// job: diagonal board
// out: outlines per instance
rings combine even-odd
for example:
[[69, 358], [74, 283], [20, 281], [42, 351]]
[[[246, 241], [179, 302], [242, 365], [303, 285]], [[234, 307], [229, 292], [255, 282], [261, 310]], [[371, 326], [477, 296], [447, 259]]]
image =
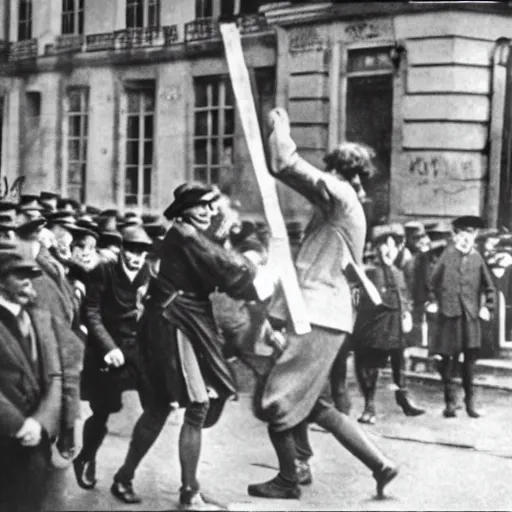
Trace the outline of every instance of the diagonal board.
[[223, 41], [232, 85], [246, 140], [262, 198], [265, 215], [270, 228], [272, 240], [272, 250], [278, 266], [278, 272], [293, 326], [296, 334], [304, 334], [310, 331], [307, 311], [298, 282], [291, 255], [286, 227], [280, 208], [275, 181], [269, 173], [267, 167], [262, 140], [249, 78], [249, 74], [244, 60], [239, 31], [235, 23], [221, 23], [220, 30]]

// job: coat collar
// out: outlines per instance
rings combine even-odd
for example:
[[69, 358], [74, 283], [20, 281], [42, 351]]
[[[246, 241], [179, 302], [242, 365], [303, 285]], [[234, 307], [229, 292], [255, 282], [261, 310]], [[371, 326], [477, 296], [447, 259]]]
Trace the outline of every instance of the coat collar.
[[149, 267], [146, 261], [137, 274], [134, 280], [130, 281], [124, 269], [120, 256], [118, 260], [115, 264], [115, 270], [116, 274], [120, 280], [126, 283], [130, 286], [134, 288], [138, 288], [142, 285], [146, 283], [149, 277]]

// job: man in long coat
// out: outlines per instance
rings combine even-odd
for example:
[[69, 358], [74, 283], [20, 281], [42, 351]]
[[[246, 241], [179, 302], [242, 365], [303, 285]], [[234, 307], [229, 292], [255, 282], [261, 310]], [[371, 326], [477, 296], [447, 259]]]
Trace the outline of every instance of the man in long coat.
[[[89, 401], [93, 413], [84, 423], [82, 450], [73, 462], [78, 484], [85, 489], [93, 489], [96, 484], [96, 455], [107, 433], [107, 422], [110, 414], [120, 411], [122, 407], [122, 392], [131, 389], [139, 389], [139, 348], [137, 344], [137, 323], [139, 290], [148, 286], [149, 270], [145, 262], [145, 256], [151, 245], [151, 241], [141, 226], [131, 226], [123, 230], [123, 248], [118, 262], [109, 261], [101, 263], [90, 272], [84, 306], [88, 335], [81, 385], [82, 399]], [[111, 488], [112, 493], [121, 500], [128, 503], [138, 503], [140, 499], [133, 490], [131, 480], [117, 475]], [[142, 456], [137, 460], [131, 459], [128, 463], [130, 470], [134, 472]]]
[[[311, 332], [303, 335], [288, 334], [287, 346], [270, 373], [262, 396], [261, 407], [268, 417], [270, 438], [279, 460], [279, 474], [268, 482], [250, 485], [248, 491], [250, 495], [273, 498], [298, 498], [300, 494], [296, 469], [297, 449], [294, 430], [303, 428], [304, 422], [315, 422], [334, 435], [339, 442], [371, 469], [375, 478], [379, 495], [398, 472], [395, 466], [366, 436], [361, 428], [346, 415], [336, 410], [329, 396], [325, 394], [332, 365], [347, 337], [352, 331], [354, 320], [351, 285], [345, 274], [347, 268], [361, 265], [366, 233], [366, 222], [361, 200], [365, 196], [361, 180], [368, 174], [371, 167], [371, 153], [364, 147], [351, 143], [340, 144], [336, 149], [325, 157], [326, 171], [322, 171], [305, 162], [297, 153], [297, 148], [290, 136], [290, 129], [287, 113], [276, 108], [270, 115], [273, 126], [270, 142], [271, 166], [277, 178], [304, 196], [315, 208], [295, 261], [300, 287], [308, 310]], [[275, 319], [287, 325], [288, 315], [283, 296], [278, 297], [268, 312]]]
[[49, 312], [32, 307], [35, 292], [30, 281], [41, 272], [33, 260], [26, 259], [15, 245], [1, 245], [0, 250], [0, 512], [32, 512], [42, 510], [50, 475], [50, 444], [58, 434], [61, 419], [62, 395], [62, 372], [58, 346], [66, 341], [69, 328], [62, 320]]
[[481, 321], [490, 321], [490, 313], [494, 308], [496, 300], [495, 296], [496, 292], [492, 277], [485, 262], [474, 246], [479, 231], [484, 225], [482, 218], [471, 216], [462, 216], [453, 221], [454, 243], [448, 246], [438, 260], [429, 280], [430, 299], [432, 303], [427, 309], [438, 314], [435, 334], [430, 341], [429, 351], [433, 355], [441, 356], [439, 367], [444, 386], [445, 409], [442, 414], [447, 418], [456, 417], [456, 405], [454, 379], [460, 354], [463, 353], [464, 359], [462, 365], [462, 382], [465, 394], [465, 403], [468, 416], [477, 419], [480, 415], [475, 407], [473, 379], [473, 369], [481, 344]]

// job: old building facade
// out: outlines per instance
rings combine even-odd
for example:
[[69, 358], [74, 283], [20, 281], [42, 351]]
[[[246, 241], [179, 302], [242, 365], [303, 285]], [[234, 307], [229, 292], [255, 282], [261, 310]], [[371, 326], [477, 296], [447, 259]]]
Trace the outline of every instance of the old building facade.
[[[492, 226], [508, 217], [507, 139], [502, 139], [507, 123], [508, 40], [503, 38], [512, 32], [512, 10], [505, 4], [421, 4], [413, 2], [344, 4], [331, 2], [269, 2], [241, 0], [152, 0], [4, 0], [0, 2], [0, 95], [2, 99], [1, 172], [10, 182], [20, 175], [26, 176], [25, 191], [51, 189], [96, 206], [161, 211], [172, 199], [172, 190], [185, 179], [199, 179], [217, 183], [240, 199], [247, 216], [262, 217], [262, 208], [253, 171], [234, 102], [217, 22], [219, 16], [235, 16], [243, 34], [243, 45], [260, 119], [275, 105], [285, 106], [290, 114], [293, 135], [303, 156], [320, 166], [324, 152], [343, 139], [365, 142], [376, 149], [379, 174], [369, 185], [374, 219], [385, 217], [395, 220], [448, 218], [461, 214], [483, 214]], [[282, 206], [287, 220], [302, 220], [309, 214], [306, 205], [291, 191], [279, 187]]]

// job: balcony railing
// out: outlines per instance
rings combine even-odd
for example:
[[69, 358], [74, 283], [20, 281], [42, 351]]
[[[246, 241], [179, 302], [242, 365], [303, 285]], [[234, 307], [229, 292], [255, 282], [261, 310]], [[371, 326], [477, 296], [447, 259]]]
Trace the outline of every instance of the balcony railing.
[[[213, 39], [220, 38], [219, 24], [217, 18], [199, 18], [191, 22], [185, 24], [185, 42], [190, 42]], [[268, 27], [267, 21], [264, 14], [254, 14], [241, 16], [237, 18], [236, 22], [242, 34], [257, 32], [264, 30]]]
[[85, 45], [85, 51], [89, 52], [100, 51], [107, 51], [115, 49], [115, 35], [113, 31], [108, 33], [103, 33], [87, 35]]
[[10, 46], [9, 56], [9, 60], [11, 62], [37, 58], [38, 52], [38, 43], [37, 39], [30, 39], [16, 42], [12, 42]]
[[4, 64], [4, 63], [8, 62], [9, 58], [11, 42], [4, 40], [0, 40], [0, 64]]
[[57, 36], [53, 45], [52, 49], [52, 53], [67, 53], [78, 52], [82, 51], [85, 41], [85, 36], [81, 34], [66, 34]]

